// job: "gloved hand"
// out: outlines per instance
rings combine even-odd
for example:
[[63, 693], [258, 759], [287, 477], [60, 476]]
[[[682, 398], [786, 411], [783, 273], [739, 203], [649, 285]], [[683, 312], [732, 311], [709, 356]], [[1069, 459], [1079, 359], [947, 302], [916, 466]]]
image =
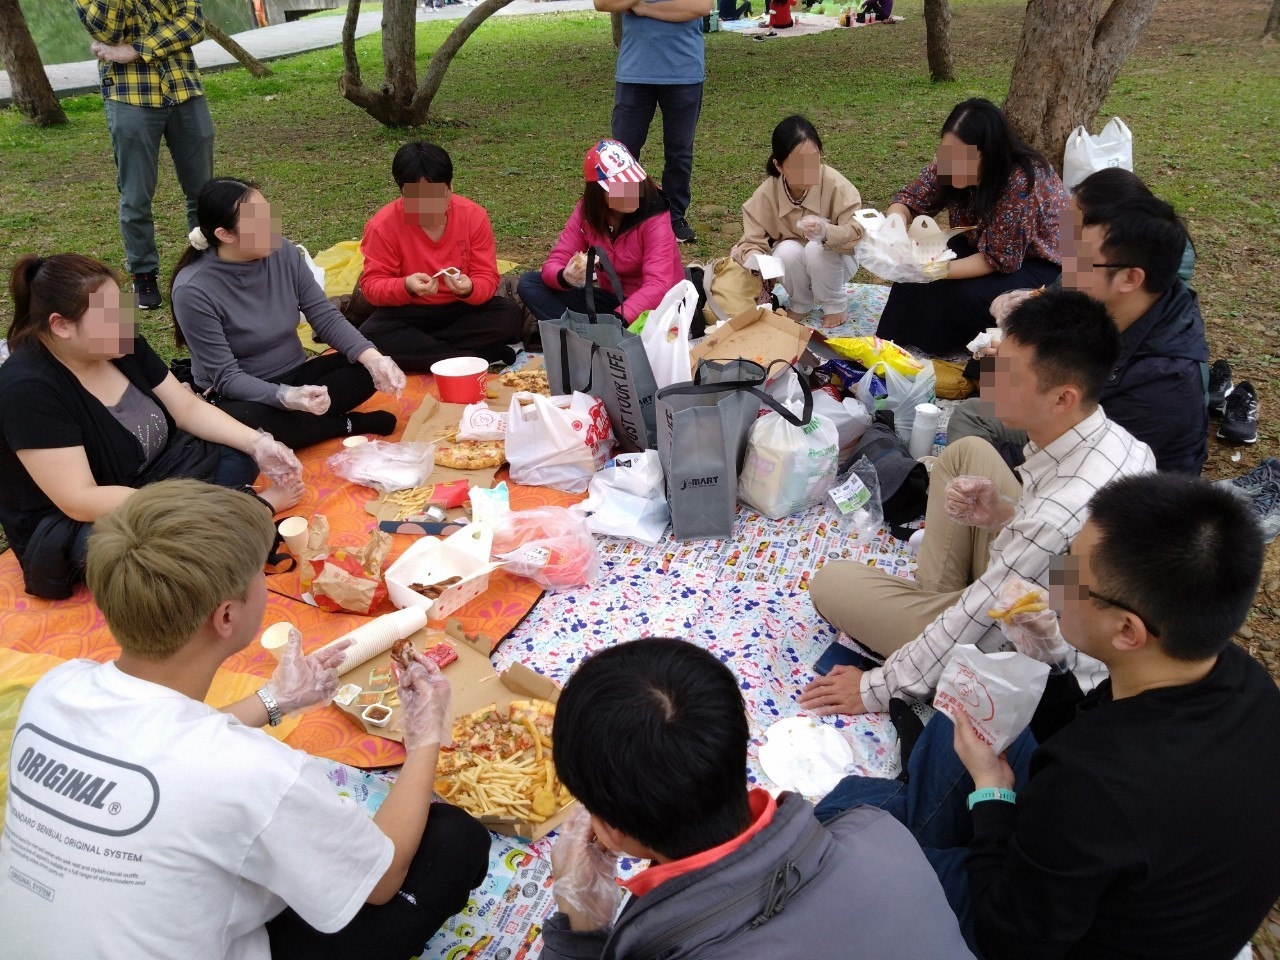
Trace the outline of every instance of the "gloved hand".
[[1016, 307], [1030, 298], [1039, 294], [1041, 290], [1033, 289], [1020, 289], [1005, 292], [996, 297], [992, 302], [989, 309], [991, 315], [999, 325], [1003, 323], [1005, 319]]
[[272, 435], [260, 430], [258, 435], [247, 452], [258, 465], [263, 474], [275, 484], [287, 485], [301, 481], [302, 467], [291, 449], [275, 440]]
[[957, 476], [948, 483], [945, 492], [945, 507], [948, 518], [959, 524], [991, 530], [1001, 529], [1012, 518], [1016, 504], [1010, 499], [1001, 495], [991, 479], [977, 476]]
[[327, 703], [336, 692], [340, 684], [338, 669], [343, 662], [346, 649], [352, 644], [350, 640], [324, 648], [310, 655], [303, 655], [301, 635], [297, 629], [292, 629], [277, 667], [264, 688], [274, 697], [283, 715], [316, 704]]
[[378, 352], [374, 351], [372, 356], [362, 363], [370, 373], [375, 387], [379, 392], [399, 397], [407, 384], [405, 375], [398, 365], [390, 358]]
[[276, 399], [284, 409], [310, 413], [317, 416], [326, 413], [330, 405], [329, 388], [318, 386], [292, 386], [280, 384], [276, 392]]
[[920, 266], [920, 271], [924, 282], [932, 282], [937, 280], [944, 279], [948, 276], [950, 260], [946, 261], [931, 261]]
[[564, 822], [550, 856], [554, 879], [553, 892], [559, 908], [569, 918], [571, 928], [576, 931], [596, 930], [610, 926], [621, 900], [621, 891], [616, 882], [617, 858], [604, 850], [593, 838], [590, 815], [579, 803]]
[[1049, 607], [1047, 591], [1033, 583], [1014, 577], [1004, 583], [996, 596], [993, 607], [987, 615], [997, 621], [1004, 635], [1017, 651], [1033, 659], [1053, 665], [1059, 664], [1066, 660], [1072, 649], [1061, 636], [1057, 613]]
[[824, 218], [810, 214], [798, 219], [797, 227], [808, 240], [821, 243], [828, 237], [828, 221]]
[[562, 271], [563, 280], [570, 286], [577, 288], [584, 288], [586, 279], [586, 265], [587, 255], [579, 250], [566, 264]]
[[413, 661], [405, 671], [394, 665], [399, 687], [399, 695], [402, 705], [403, 742], [407, 751], [431, 745], [449, 746], [452, 742], [452, 724], [450, 718], [451, 687], [438, 665], [419, 652], [415, 652]]

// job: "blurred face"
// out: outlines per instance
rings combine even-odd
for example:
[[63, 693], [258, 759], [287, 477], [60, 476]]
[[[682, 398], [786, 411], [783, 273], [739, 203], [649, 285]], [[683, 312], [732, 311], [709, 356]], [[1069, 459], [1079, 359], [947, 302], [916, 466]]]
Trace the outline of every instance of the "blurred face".
[[445, 225], [451, 190], [449, 185], [422, 180], [405, 184], [401, 189], [404, 205], [406, 221], [409, 225], [416, 225], [424, 229], [439, 229]]
[[259, 191], [253, 189], [242, 201], [239, 208], [239, 218], [234, 237], [241, 259], [248, 260], [264, 259], [281, 248], [282, 226], [279, 214]]
[[794, 191], [808, 190], [819, 182], [822, 159], [821, 153], [815, 144], [805, 141], [795, 148], [778, 167], [790, 189]]
[[1127, 291], [1128, 270], [1104, 266], [1112, 260], [1103, 251], [1106, 235], [1105, 227], [1098, 225], [1082, 225], [1083, 216], [1073, 197], [1068, 210], [1060, 218], [1060, 247], [1062, 262], [1062, 274], [1061, 281], [1063, 288], [1085, 293], [1111, 307], [1120, 295]]
[[1049, 411], [1049, 398], [1040, 392], [1038, 379], [1031, 365], [1035, 351], [1006, 336], [1001, 342], [995, 356], [983, 359], [980, 380], [981, 403], [984, 414], [997, 416], [1007, 427], [1023, 430], [1033, 429], [1044, 421]]
[[1064, 639], [1081, 651], [1105, 662], [1109, 651], [1113, 651], [1111, 640], [1123, 618], [1123, 610], [1090, 598], [1090, 591], [1104, 596], [1109, 592], [1104, 584], [1096, 584], [1090, 561], [1100, 537], [1097, 527], [1087, 521], [1075, 538], [1067, 555], [1052, 561], [1050, 572], [1050, 605], [1060, 614], [1060, 628]]
[[637, 210], [640, 204], [642, 187], [641, 183], [627, 182], [601, 182], [601, 187], [605, 189], [607, 206], [612, 211], [622, 214], [626, 214]]
[[115, 359], [132, 352], [135, 334], [133, 308], [122, 305], [122, 295], [119, 287], [114, 280], [108, 278], [95, 290], [90, 293], [88, 306], [78, 323], [55, 314], [51, 321], [51, 330], [54, 336], [74, 349], [96, 359]]
[[976, 186], [980, 180], [981, 162], [981, 154], [975, 146], [967, 144], [951, 133], [944, 133], [942, 137], [935, 157], [939, 179], [957, 189], [963, 189]]

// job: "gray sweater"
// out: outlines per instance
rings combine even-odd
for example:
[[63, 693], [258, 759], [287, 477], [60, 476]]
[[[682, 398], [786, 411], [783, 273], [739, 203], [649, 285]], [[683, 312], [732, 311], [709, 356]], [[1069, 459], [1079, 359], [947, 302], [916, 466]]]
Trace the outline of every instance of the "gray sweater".
[[276, 380], [308, 359], [295, 332], [302, 311], [319, 341], [330, 345], [352, 361], [372, 345], [328, 301], [297, 247], [285, 238], [280, 250], [264, 259], [243, 263], [220, 260], [211, 248], [178, 275], [172, 290], [173, 311], [191, 353], [193, 377], [201, 390], [212, 388], [224, 397], [278, 406]]
[[593, 932], [572, 932], [563, 913], [554, 914], [543, 929], [543, 960], [884, 960], [972, 960], [936, 875], [911, 833], [888, 813], [869, 807], [855, 807], [824, 826], [815, 819], [812, 806], [798, 794], [784, 793], [772, 821], [760, 833], [717, 862], [669, 880], [644, 895], [630, 899], [612, 928]]

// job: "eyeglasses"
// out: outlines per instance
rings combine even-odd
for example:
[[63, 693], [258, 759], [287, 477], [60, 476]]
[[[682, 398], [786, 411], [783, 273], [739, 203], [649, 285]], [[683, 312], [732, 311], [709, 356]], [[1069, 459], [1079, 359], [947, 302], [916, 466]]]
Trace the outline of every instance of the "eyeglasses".
[[1091, 589], [1087, 589], [1087, 597], [1110, 606], [1120, 609], [1137, 617], [1149, 634], [1154, 637], [1159, 638], [1160, 634], [1159, 630], [1152, 626], [1143, 615], [1132, 607], [1118, 600], [1097, 593]]
[[1092, 268], [1103, 268], [1116, 269], [1133, 268], [1135, 265], [1123, 263], [1091, 263]]

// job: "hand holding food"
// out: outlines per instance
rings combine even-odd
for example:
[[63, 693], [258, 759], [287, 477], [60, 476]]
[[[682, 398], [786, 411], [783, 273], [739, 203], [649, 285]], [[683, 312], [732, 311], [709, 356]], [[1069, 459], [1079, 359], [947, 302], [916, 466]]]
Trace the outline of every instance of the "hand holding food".
[[959, 524], [993, 530], [1003, 527], [1013, 516], [1015, 505], [1013, 501], [1001, 495], [992, 479], [975, 476], [957, 476], [948, 483], [945, 492], [945, 507], [948, 518]]
[[1053, 665], [1063, 662], [1073, 649], [1061, 637], [1057, 613], [1049, 607], [1047, 592], [1033, 583], [1015, 577], [1005, 583], [995, 598], [995, 605], [987, 615], [998, 623], [1005, 637], [1017, 651], [1033, 659]]
[[580, 250], [571, 258], [563, 269], [563, 275], [565, 282], [574, 287], [581, 287], [585, 286], [587, 254]]
[[808, 240], [821, 243], [825, 241], [828, 234], [828, 222], [825, 218], [810, 214], [800, 218], [796, 226]]
[[467, 275], [456, 270], [452, 273], [446, 272], [443, 277], [444, 282], [451, 292], [461, 299], [470, 295], [474, 289], [473, 282]]
[[[401, 702], [401, 721], [405, 749], [409, 751], [431, 745], [445, 746], [451, 743], [449, 712], [452, 693], [450, 685], [439, 667], [433, 660], [414, 650], [410, 643], [408, 648], [401, 647], [399, 659], [395, 660], [399, 682], [398, 695]], [[405, 660], [409, 661], [406, 668], [400, 664]]]

